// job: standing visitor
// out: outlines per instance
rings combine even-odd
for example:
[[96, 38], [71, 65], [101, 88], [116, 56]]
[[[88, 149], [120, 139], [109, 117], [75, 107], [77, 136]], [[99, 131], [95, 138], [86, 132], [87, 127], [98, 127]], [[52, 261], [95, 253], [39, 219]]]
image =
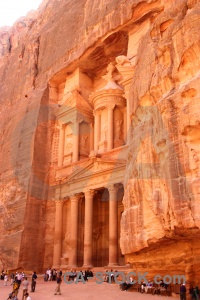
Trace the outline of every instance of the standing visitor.
[[37, 277], [36, 273], [34, 270], [32, 277], [31, 288], [31, 292], [35, 292], [36, 283]]
[[57, 295], [58, 292], [60, 296], [61, 294], [60, 286], [62, 281], [62, 280], [60, 275], [58, 273], [57, 277], [57, 281], [56, 279], [57, 283], [57, 287], [56, 287], [54, 295]]
[[10, 278], [10, 283], [12, 286], [15, 278], [15, 277], [14, 273], [11, 273]]
[[186, 288], [184, 282], [182, 285], [181, 283], [180, 290], [180, 300], [186, 300]]
[[26, 276], [22, 282], [23, 291], [21, 292], [23, 292], [22, 296], [22, 300], [26, 299], [25, 296], [26, 295], [28, 291], [28, 287], [29, 283], [27, 279], [27, 278]]
[[199, 290], [198, 286], [196, 286], [193, 291], [192, 299], [194, 300], [198, 300], [199, 298]]
[[8, 279], [8, 275], [6, 274], [5, 273], [4, 280], [4, 286], [7, 286]]
[[20, 286], [17, 280], [18, 279], [16, 279], [13, 284], [13, 294], [14, 292], [16, 296], [17, 296], [19, 289]]

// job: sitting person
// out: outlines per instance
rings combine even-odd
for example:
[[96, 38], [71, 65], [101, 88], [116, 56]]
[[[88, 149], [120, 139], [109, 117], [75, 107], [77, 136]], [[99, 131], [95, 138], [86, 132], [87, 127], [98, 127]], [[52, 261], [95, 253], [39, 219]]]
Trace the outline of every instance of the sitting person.
[[145, 282], [141, 282], [141, 287], [140, 292], [143, 293], [145, 292], [146, 283]]
[[120, 288], [122, 291], [126, 291], [131, 287], [131, 283], [125, 282], [121, 284], [120, 283]]

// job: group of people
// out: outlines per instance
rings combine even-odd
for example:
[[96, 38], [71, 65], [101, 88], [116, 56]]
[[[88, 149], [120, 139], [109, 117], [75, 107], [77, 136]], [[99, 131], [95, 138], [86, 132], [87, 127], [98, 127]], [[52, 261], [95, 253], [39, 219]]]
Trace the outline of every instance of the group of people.
[[58, 275], [62, 276], [62, 270], [59, 270], [48, 268], [44, 275], [44, 281], [56, 281], [56, 280], [58, 276]]
[[[22, 272], [16, 272], [14, 275], [13, 271], [8, 277], [8, 273], [3, 271], [1, 273], [1, 280], [4, 280], [4, 285], [6, 286], [10, 277], [10, 284], [12, 287], [12, 292], [9, 294], [8, 299], [17, 300], [18, 300], [18, 297], [17, 296], [20, 288], [22, 285], [22, 300], [31, 300], [31, 298], [29, 295], [28, 290], [29, 282], [27, 276]], [[33, 292], [35, 291], [37, 276], [36, 272], [34, 271], [31, 278], [31, 292]]]
[[198, 286], [194, 287], [191, 283], [189, 290], [190, 298], [190, 300], [199, 300], [200, 298], [200, 292]]
[[[108, 270], [107, 269], [103, 276], [103, 281], [109, 283], [114, 283], [115, 279], [115, 273], [119, 272], [116, 270], [114, 272], [112, 268], [110, 271]], [[107, 274], [110, 273], [110, 276]]]
[[68, 277], [68, 281], [75, 281], [79, 272], [80, 275], [80, 273], [82, 274], [82, 278], [83, 278], [85, 282], [89, 280], [87, 279], [93, 277], [93, 272], [91, 270], [87, 270], [83, 271], [82, 270], [77, 272], [76, 270], [71, 269], [70, 271], [70, 275]]

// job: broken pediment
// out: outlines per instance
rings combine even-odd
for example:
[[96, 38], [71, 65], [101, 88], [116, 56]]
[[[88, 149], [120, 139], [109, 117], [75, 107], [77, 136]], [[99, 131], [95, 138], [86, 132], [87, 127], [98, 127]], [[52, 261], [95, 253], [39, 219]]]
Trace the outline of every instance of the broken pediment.
[[84, 115], [92, 117], [92, 114], [93, 110], [90, 104], [81, 96], [80, 92], [76, 89], [75, 89], [71, 91], [67, 98], [58, 111], [57, 115], [60, 116], [64, 114], [67, 114], [73, 110], [76, 110]]

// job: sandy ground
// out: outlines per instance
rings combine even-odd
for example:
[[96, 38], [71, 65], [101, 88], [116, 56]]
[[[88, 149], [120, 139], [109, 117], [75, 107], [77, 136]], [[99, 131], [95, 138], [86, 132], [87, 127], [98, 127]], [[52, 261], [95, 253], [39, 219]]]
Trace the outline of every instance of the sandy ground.
[[[36, 286], [36, 291], [33, 293], [30, 292], [31, 300], [46, 300], [55, 299], [63, 300], [61, 299], [80, 300], [130, 300], [143, 300], [160, 299], [164, 300], [177, 299], [177, 298], [153, 295], [142, 294], [137, 292], [131, 291], [120, 291], [118, 284], [113, 284], [103, 283], [99, 285], [94, 282], [88, 282], [84, 284], [80, 282], [77, 284], [73, 283], [69, 285], [62, 281], [61, 287], [61, 291], [62, 295], [54, 295], [54, 291], [56, 286], [56, 282], [44, 282], [40, 277]], [[12, 290], [12, 288], [9, 281], [7, 286], [3, 286], [4, 282], [0, 280], [0, 300], [7, 300], [8, 295]], [[22, 300], [22, 288], [20, 288], [18, 295], [18, 300]], [[29, 280], [29, 292], [30, 290], [30, 278]]]

